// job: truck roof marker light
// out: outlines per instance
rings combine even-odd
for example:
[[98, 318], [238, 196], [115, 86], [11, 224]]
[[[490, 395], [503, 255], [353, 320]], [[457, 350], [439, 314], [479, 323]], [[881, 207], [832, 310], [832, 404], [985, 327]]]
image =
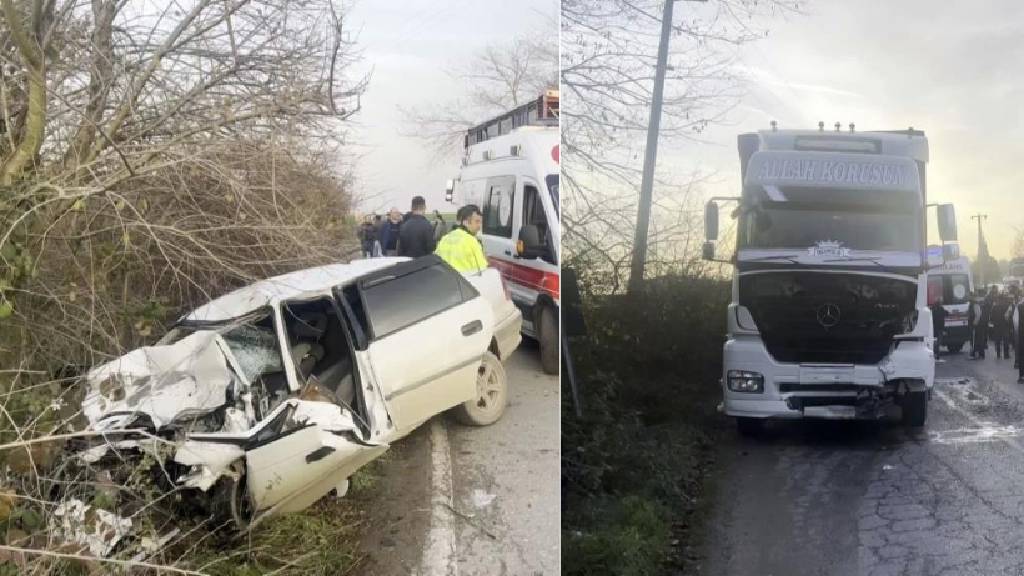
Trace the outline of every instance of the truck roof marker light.
[[824, 130], [824, 124], [823, 120], [818, 122], [819, 132], [823, 132]]
[[770, 120], [770, 125], [773, 132], [777, 131], [778, 125], [777, 121], [773, 120], [771, 122]]

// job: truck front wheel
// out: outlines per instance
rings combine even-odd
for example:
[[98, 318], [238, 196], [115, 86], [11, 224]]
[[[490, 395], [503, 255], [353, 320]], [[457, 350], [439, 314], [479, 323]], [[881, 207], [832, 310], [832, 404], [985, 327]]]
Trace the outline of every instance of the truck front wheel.
[[902, 408], [902, 420], [905, 425], [911, 427], [924, 427], [927, 417], [928, 400], [926, 391], [913, 391], [907, 393], [903, 399]]

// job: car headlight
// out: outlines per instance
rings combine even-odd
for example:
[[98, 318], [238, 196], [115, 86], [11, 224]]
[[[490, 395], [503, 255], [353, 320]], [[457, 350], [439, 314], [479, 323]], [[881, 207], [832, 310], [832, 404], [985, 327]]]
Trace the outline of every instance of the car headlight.
[[727, 373], [727, 383], [728, 389], [735, 392], [752, 393], [761, 393], [764, 389], [764, 378], [761, 373], [741, 370], [729, 370]]

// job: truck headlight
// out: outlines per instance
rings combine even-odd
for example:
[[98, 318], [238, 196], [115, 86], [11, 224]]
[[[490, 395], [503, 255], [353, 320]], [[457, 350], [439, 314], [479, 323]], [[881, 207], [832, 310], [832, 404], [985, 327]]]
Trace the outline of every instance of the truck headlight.
[[764, 386], [764, 378], [761, 373], [741, 370], [729, 370], [727, 373], [727, 383], [728, 389], [735, 392], [752, 393], [759, 393], [763, 392]]

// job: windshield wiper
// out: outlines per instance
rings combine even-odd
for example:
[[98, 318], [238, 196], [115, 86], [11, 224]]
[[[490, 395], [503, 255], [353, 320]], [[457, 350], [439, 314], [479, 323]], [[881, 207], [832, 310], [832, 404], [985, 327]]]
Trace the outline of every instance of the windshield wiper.
[[743, 262], [755, 262], [777, 260], [786, 260], [794, 264], [801, 264], [796, 258], [801, 254], [790, 254], [788, 255], [772, 255], [740, 260]]
[[881, 257], [848, 257], [844, 258], [823, 260], [823, 262], [849, 262], [864, 261], [869, 262], [891, 273], [899, 273], [896, 269], [885, 265], [880, 262]]

